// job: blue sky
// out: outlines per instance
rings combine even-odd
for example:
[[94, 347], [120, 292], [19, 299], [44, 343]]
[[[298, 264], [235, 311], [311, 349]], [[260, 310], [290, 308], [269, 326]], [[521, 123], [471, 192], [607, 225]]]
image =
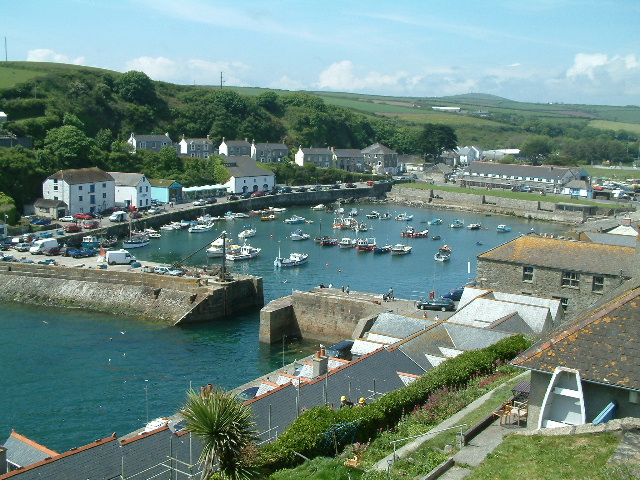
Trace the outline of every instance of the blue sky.
[[0, 23], [0, 36], [6, 37], [8, 60], [64, 62], [121, 71], [142, 70], [153, 79], [181, 84], [218, 85], [222, 71], [225, 84], [295, 90], [323, 90], [399, 96], [434, 97], [474, 92], [492, 94], [520, 101], [623, 105], [640, 105], [640, 3], [636, 0], [406, 0], [402, 1], [304, 0], [255, 1], [181, 0], [23, 0], [4, 3]]

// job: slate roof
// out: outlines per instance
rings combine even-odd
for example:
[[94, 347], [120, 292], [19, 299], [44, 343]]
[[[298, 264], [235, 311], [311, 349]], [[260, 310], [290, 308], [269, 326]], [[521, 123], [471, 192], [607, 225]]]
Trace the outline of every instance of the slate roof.
[[363, 154], [396, 154], [395, 151], [378, 142], [377, 142], [361, 150]]
[[365, 156], [364, 155], [361, 150], [355, 149], [334, 149], [333, 152], [337, 158], [362, 158]]
[[588, 181], [575, 179], [565, 184], [565, 187], [574, 188], [586, 189], [590, 189], [590, 185], [589, 185]]
[[288, 148], [285, 144], [281, 143], [255, 143], [254, 145], [256, 149], [269, 150], [288, 150]]
[[522, 318], [528, 327], [529, 331], [522, 332], [520, 327], [518, 332], [511, 333], [540, 333], [551, 325], [551, 321], [548, 307], [538, 306], [504, 301], [491, 298], [480, 297], [475, 299], [470, 303], [457, 311], [448, 319], [448, 322], [483, 328], [488, 328], [492, 327], [502, 331], [504, 329], [499, 326], [498, 320], [507, 318], [511, 314], [516, 313]]
[[13, 430], [3, 446], [7, 449], [7, 460], [17, 466], [25, 467], [43, 460], [48, 457], [57, 456], [57, 452], [49, 449], [23, 436]]
[[174, 185], [179, 186], [183, 186], [174, 180], [168, 179], [148, 179], [148, 180], [153, 187], [162, 187], [166, 188], [170, 187]]
[[[255, 398], [247, 403], [253, 407], [257, 432], [266, 432], [270, 427], [280, 433], [296, 419], [298, 411], [303, 408], [308, 409], [326, 403], [338, 406], [341, 395], [346, 395], [353, 401], [361, 397], [367, 398], [369, 402], [382, 394], [402, 387], [404, 384], [398, 372], [419, 375], [423, 375], [423, 369], [419, 367], [399, 350], [395, 348], [381, 348], [376, 351], [347, 364], [325, 376], [303, 383], [298, 389], [290, 383], [279, 387], [260, 397]], [[261, 436], [266, 439], [275, 432]]]
[[331, 150], [330, 150], [326, 148], [307, 148], [299, 147], [299, 150], [308, 155], [312, 154], [323, 155], [330, 155], [332, 154]]
[[61, 170], [46, 178], [49, 179], [56, 179], [65, 181], [68, 185], [113, 181], [113, 177], [109, 174], [96, 167], [90, 168]]
[[246, 140], [227, 140], [223, 139], [223, 143], [227, 145], [229, 147], [243, 147], [248, 148], [252, 145]]
[[115, 181], [116, 186], [127, 186], [136, 187], [142, 182], [145, 177], [143, 174], [133, 173], [111, 172], [107, 172], [112, 176]]
[[505, 164], [486, 162], [472, 162], [465, 170], [465, 174], [470, 175], [473, 173], [481, 174], [502, 175], [517, 177], [527, 177], [547, 179], [560, 180], [572, 169], [564, 167], [546, 166], [533, 166], [513, 164]]
[[583, 242], [546, 238], [535, 235], [524, 235], [477, 256], [478, 260], [486, 260], [531, 266], [538, 266], [558, 270], [564, 270], [584, 273], [617, 276], [621, 273], [629, 279], [632, 265], [630, 265], [629, 259], [635, 252], [635, 248], [599, 244], [590, 242]]
[[60, 200], [47, 199], [43, 199], [41, 198], [36, 200], [35, 199], [34, 206], [37, 207], [56, 208], [63, 207], [67, 207], [66, 203]]
[[636, 391], [640, 390], [640, 349], [638, 321], [640, 314], [640, 285], [637, 280], [628, 285], [610, 301], [591, 308], [574, 320], [566, 323], [513, 360], [513, 364], [527, 369], [552, 373], [558, 365], [579, 370], [582, 380]]
[[231, 176], [235, 178], [266, 176], [275, 176], [274, 172], [260, 167], [257, 161], [247, 156], [230, 156], [223, 158], [223, 163], [228, 170]]
[[389, 312], [381, 312], [371, 327], [369, 331], [385, 335], [389, 335], [404, 338], [437, 324], [437, 321], [426, 319], [413, 317], [409, 317]]
[[631, 247], [635, 248], [637, 241], [637, 236], [610, 234], [612, 233], [587, 232], [581, 233], [581, 239], [586, 237], [593, 242], [608, 245], [622, 246], [627, 247]]
[[132, 133], [132, 137], [138, 142], [166, 142], [173, 143], [168, 134], [160, 135], [133, 135]]

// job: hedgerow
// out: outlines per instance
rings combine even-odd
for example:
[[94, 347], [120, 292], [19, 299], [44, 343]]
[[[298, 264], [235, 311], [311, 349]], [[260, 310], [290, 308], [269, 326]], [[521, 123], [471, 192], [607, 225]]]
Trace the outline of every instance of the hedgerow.
[[363, 407], [334, 410], [326, 406], [317, 407], [300, 415], [275, 442], [261, 448], [261, 462], [266, 471], [274, 471], [283, 468], [290, 468], [301, 462], [302, 458], [298, 454], [311, 458], [321, 455], [335, 454], [344, 446], [339, 439], [327, 446], [326, 433], [332, 425], [353, 423], [356, 428], [355, 437], [349, 437], [345, 443], [370, 441], [380, 432], [396, 424], [405, 413], [426, 402], [433, 393], [444, 388], [459, 388], [465, 386], [473, 377], [490, 373], [501, 363], [509, 361], [532, 344], [522, 336], [512, 336], [504, 339], [484, 349], [466, 352], [431, 369], [410, 385], [388, 393], [377, 400]]

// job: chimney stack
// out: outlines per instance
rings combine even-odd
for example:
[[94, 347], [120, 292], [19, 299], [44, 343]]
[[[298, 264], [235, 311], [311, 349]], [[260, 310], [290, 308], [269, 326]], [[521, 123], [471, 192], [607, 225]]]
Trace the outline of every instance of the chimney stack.
[[312, 377], [315, 378], [324, 375], [328, 372], [328, 357], [321, 355], [321, 351], [317, 351], [315, 356], [312, 360]]

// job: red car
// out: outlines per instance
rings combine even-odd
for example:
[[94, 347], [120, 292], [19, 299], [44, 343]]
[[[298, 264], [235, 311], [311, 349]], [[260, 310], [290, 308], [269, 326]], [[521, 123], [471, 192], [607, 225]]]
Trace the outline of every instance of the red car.
[[95, 220], [90, 220], [92, 221], [86, 221], [83, 223], [83, 227], [87, 229], [94, 229], [99, 228], [100, 224], [99, 222]]
[[93, 215], [92, 215], [88, 213], [84, 213], [80, 212], [81, 213], [76, 213], [74, 216], [79, 219], [84, 220], [88, 220], [93, 218]]
[[143, 215], [139, 212], [138, 211], [134, 211], [129, 213], [129, 217], [133, 219], [142, 218]]
[[347, 188], [356, 188], [358, 187], [354, 184], [352, 183], [348, 183], [344, 186]]
[[262, 191], [256, 191], [251, 194], [252, 197], [258, 197], [265, 196], [266, 194], [266, 192]]
[[63, 227], [65, 232], [69, 233], [73, 233], [82, 231], [82, 229], [79, 225], [73, 224], [68, 224]]

